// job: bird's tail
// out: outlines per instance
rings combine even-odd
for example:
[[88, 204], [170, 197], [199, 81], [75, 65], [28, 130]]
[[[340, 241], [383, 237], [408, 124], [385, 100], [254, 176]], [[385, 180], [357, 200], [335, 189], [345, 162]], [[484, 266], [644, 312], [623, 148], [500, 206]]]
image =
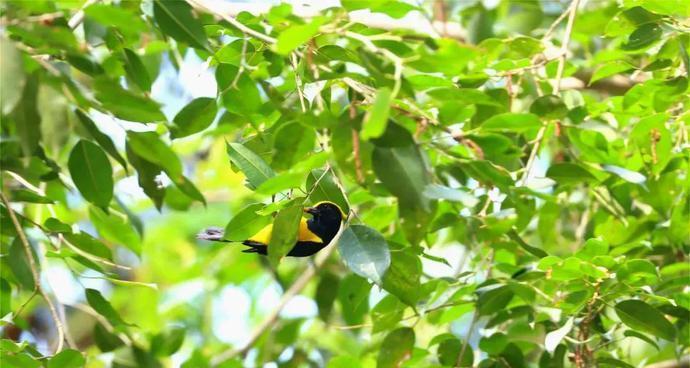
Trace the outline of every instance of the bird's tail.
[[228, 240], [224, 239], [224, 229], [219, 227], [210, 227], [203, 230], [196, 235], [197, 239], [204, 240], [222, 242], [231, 242]]

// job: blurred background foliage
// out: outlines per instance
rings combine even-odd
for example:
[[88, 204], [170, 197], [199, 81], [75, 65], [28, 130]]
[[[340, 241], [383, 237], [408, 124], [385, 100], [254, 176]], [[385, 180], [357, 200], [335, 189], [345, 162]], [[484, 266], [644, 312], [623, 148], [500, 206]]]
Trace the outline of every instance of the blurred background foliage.
[[[241, 367], [413, 367], [454, 366], [502, 367], [681, 366], [690, 346], [690, 231], [688, 108], [690, 3], [684, 0], [583, 0], [341, 1], [294, 3], [176, 0], [109, 1], [35, 0], [0, 2], [0, 72], [2, 192], [0, 262], [0, 359], [3, 367]], [[316, 259], [285, 258], [300, 207], [322, 200], [337, 202], [350, 216], [337, 245], [324, 249]], [[241, 245], [196, 240], [196, 234], [213, 225], [246, 237], [276, 216], [281, 237], [273, 239], [268, 258], [241, 253]]]

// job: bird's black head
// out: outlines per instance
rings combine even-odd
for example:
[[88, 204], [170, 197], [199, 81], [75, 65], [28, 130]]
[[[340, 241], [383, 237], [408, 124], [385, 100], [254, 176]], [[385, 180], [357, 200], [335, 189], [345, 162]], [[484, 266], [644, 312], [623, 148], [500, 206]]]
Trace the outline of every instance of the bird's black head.
[[321, 238], [325, 243], [329, 243], [335, 236], [339, 230], [343, 220], [347, 217], [339, 206], [332, 202], [325, 201], [317, 203], [312, 207], [303, 209], [305, 212], [310, 214], [314, 217], [308, 220], [308, 225], [309, 229]]

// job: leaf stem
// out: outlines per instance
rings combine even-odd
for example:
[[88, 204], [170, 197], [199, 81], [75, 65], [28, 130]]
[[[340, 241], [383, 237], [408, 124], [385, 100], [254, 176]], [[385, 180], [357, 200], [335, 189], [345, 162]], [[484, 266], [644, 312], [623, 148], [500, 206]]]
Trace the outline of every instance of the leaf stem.
[[11, 207], [7, 198], [4, 192], [0, 192], [0, 198], [7, 210], [24, 250], [34, 281], [34, 292], [40, 294], [45, 301], [56, 327], [58, 335], [58, 340], [55, 352], [56, 354], [62, 350], [65, 337], [64, 327], [62, 322], [58, 315], [57, 310], [54, 304], [42, 287], [41, 283], [40, 274], [38, 267], [32, 253], [31, 246], [25, 233], [14, 211]]

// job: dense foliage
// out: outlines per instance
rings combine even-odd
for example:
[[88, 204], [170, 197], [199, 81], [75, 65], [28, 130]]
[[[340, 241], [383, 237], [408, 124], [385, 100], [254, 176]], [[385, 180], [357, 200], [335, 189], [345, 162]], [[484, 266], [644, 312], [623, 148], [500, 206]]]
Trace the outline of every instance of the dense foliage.
[[[343, 5], [306, 16], [281, 3], [260, 14], [232, 13], [232, 4], [218, 1], [35, 1], [1, 2], [2, 173], [0, 305], [2, 367], [262, 366], [395, 367], [468, 366], [491, 367], [629, 367], [682, 360], [690, 345], [689, 73], [690, 3], [685, 0], [404, 2], [340, 0]], [[294, 242], [302, 206], [332, 200], [350, 215], [336, 243], [312, 259], [283, 258]], [[244, 240], [272, 221], [275, 229], [267, 257], [241, 253], [242, 245], [199, 241], [194, 236], [208, 226], [226, 227], [225, 240]]]

